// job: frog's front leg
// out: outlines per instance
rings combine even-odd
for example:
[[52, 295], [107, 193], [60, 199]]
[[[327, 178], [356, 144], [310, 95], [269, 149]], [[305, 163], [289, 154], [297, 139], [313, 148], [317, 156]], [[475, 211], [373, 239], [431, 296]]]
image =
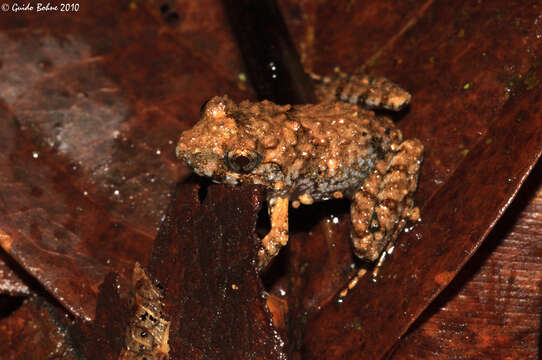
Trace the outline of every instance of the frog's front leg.
[[386, 166], [377, 166], [373, 173], [365, 180], [361, 189], [353, 197], [351, 208], [351, 214], [353, 230], [351, 235], [357, 257], [371, 261], [376, 260], [390, 241], [394, 241], [398, 234], [404, 226], [407, 219], [415, 220], [419, 219], [419, 210], [413, 205], [413, 195], [417, 187], [418, 175], [422, 156], [423, 146], [417, 139], [402, 141]]
[[268, 210], [271, 224], [271, 228], [269, 232], [262, 240], [262, 246], [258, 253], [258, 267], [260, 270], [264, 269], [277, 254], [282, 246], [286, 245], [288, 241], [288, 211], [289, 199], [286, 197], [276, 197], [268, 199]]

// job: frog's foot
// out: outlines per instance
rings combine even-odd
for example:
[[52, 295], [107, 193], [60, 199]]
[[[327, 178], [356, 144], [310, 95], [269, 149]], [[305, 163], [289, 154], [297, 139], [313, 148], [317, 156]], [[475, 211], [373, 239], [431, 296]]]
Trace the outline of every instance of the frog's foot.
[[354, 195], [351, 207], [351, 216], [353, 228], [351, 236], [357, 256], [368, 261], [374, 261], [379, 258], [381, 253], [389, 242], [394, 241], [404, 226], [407, 219], [416, 221], [419, 217], [419, 210], [413, 205], [413, 194], [417, 187], [419, 169], [422, 157], [423, 145], [416, 139], [403, 141], [392, 156], [387, 166], [380, 170], [375, 170], [365, 181], [362, 188]]
[[268, 208], [271, 225], [271, 229], [267, 235], [262, 240], [262, 246], [258, 253], [258, 268], [260, 271], [266, 268], [269, 263], [278, 253], [281, 247], [287, 244], [288, 240], [288, 206], [289, 202], [288, 198], [282, 198], [278, 197], [269, 199], [268, 204]]
[[375, 78], [368, 75], [351, 75], [341, 72], [339, 68], [335, 68], [335, 73], [330, 76], [321, 76], [314, 74], [310, 74], [311, 78], [316, 82], [316, 86], [315, 90], [318, 98], [322, 101], [340, 100], [374, 109], [384, 109], [396, 111], [400, 110], [409, 104], [411, 96], [408, 92], [389, 80], [384, 78]]

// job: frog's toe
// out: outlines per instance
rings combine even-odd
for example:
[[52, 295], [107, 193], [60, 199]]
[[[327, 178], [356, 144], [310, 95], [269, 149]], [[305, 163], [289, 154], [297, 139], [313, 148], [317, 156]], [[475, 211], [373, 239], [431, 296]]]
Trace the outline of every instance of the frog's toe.
[[262, 245], [258, 252], [258, 269], [261, 270], [265, 269], [273, 258], [277, 255], [279, 251], [282, 246], [280, 238], [279, 240], [273, 230], [262, 239]]
[[375, 241], [374, 234], [367, 234], [363, 236], [359, 237], [353, 233], [351, 237], [354, 248], [354, 252], [357, 257], [361, 259], [366, 260], [371, 262], [376, 260], [379, 256], [381, 249], [377, 246], [378, 242]]

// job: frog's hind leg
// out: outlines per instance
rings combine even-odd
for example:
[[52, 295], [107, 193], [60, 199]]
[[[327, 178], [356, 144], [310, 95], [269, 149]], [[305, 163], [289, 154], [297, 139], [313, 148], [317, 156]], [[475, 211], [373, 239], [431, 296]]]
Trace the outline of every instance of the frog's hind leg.
[[312, 79], [316, 82], [316, 86], [315, 91], [318, 98], [322, 101], [342, 100], [342, 101], [360, 105], [367, 108], [376, 109], [384, 109], [396, 111], [400, 110], [409, 104], [411, 96], [408, 92], [389, 80], [384, 78], [377, 78], [366, 75], [350, 75], [340, 71], [341, 70], [335, 67], [335, 73], [330, 76], [321, 76], [314, 74], [310, 74]]
[[269, 263], [278, 253], [281, 247], [286, 245], [288, 240], [288, 208], [289, 202], [288, 198], [275, 197], [268, 200], [268, 211], [270, 216], [271, 228], [269, 232], [262, 240], [262, 246], [258, 253], [258, 269], [261, 270], [265, 269]]
[[351, 235], [356, 255], [361, 258], [370, 261], [378, 259], [385, 247], [390, 241], [394, 241], [398, 234], [403, 228], [407, 219], [415, 220], [419, 219], [419, 210], [414, 206], [413, 195], [416, 189], [423, 148], [419, 140], [414, 139], [404, 141], [398, 146], [397, 151], [392, 154], [387, 166], [378, 167], [365, 181], [362, 188], [354, 194], [351, 207], [352, 231]]

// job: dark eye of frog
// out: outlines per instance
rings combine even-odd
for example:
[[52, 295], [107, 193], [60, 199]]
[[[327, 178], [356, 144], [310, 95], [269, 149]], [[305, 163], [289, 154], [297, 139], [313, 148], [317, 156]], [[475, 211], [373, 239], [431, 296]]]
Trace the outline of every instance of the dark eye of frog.
[[248, 150], [236, 150], [226, 153], [226, 164], [228, 168], [232, 171], [239, 173], [248, 173], [258, 166], [261, 160], [261, 156], [257, 152]]

